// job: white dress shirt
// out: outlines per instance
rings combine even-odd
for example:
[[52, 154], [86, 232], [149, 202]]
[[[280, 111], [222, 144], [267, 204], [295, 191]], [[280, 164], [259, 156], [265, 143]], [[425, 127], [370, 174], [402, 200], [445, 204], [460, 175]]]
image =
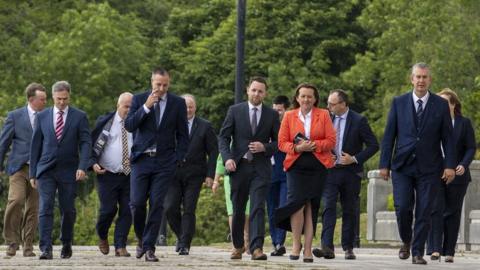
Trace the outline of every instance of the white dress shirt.
[[[123, 172], [122, 159], [123, 158], [122, 133], [121, 128], [124, 123], [120, 116], [116, 113], [109, 133], [107, 142], [104, 147], [103, 152], [99, 160], [99, 165], [109, 171], [113, 173], [119, 173]], [[130, 132], [127, 132], [128, 152], [130, 157], [130, 150], [133, 142], [132, 135]]]
[[31, 108], [31, 107], [28, 103], [27, 108], [28, 114], [30, 122], [33, 130], [34, 127], [34, 123], [35, 117], [37, 112]]
[[302, 115], [301, 108], [298, 113], [298, 116], [301, 122], [303, 123], [304, 127], [305, 134], [304, 134], [309, 140], [310, 138], [311, 125], [312, 115], [312, 110], [305, 115], [304, 117], [303, 113]]
[[[53, 119], [54, 131], [57, 127], [56, 125], [57, 123], [58, 112], [60, 111], [55, 105], [53, 108]], [[68, 111], [69, 107], [67, 106], [63, 111], [63, 121], [65, 127]]]

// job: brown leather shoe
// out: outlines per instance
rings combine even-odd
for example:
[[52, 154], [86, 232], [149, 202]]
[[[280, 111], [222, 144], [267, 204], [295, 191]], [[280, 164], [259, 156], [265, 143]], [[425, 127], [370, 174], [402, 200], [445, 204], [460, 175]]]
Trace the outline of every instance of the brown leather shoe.
[[118, 257], [129, 257], [132, 255], [125, 249], [127, 248], [119, 248], [115, 250], [115, 256]]
[[412, 264], [417, 264], [426, 265], [427, 263], [426, 259], [425, 261], [424, 258], [421, 256], [413, 256], [412, 259]]
[[107, 255], [109, 252], [109, 246], [108, 239], [102, 240], [104, 239], [100, 239], [98, 244], [99, 250], [100, 250], [102, 254]]
[[35, 257], [36, 255], [32, 250], [31, 248], [27, 249], [24, 249], [23, 252], [23, 256], [26, 257]]
[[410, 256], [410, 244], [408, 243], [404, 243], [400, 249], [399, 252], [399, 258], [403, 260], [405, 260], [409, 258]]
[[231, 258], [233, 260], [242, 259], [242, 255], [245, 251], [245, 248], [243, 247], [241, 248], [233, 248], [231, 255], [230, 259]]
[[6, 255], [9, 256], [15, 256], [16, 254], [16, 252], [19, 248], [18, 244], [14, 243], [10, 243], [12, 244], [9, 244], [6, 250]]
[[254, 260], [267, 260], [267, 255], [263, 253], [263, 250], [259, 248], [258, 248], [254, 250], [251, 256], [251, 259]]

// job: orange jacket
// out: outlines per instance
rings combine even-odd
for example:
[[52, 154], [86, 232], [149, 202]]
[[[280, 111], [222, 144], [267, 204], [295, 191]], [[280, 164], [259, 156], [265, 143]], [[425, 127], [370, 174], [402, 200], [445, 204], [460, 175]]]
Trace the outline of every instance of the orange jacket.
[[[314, 108], [312, 110], [311, 122], [310, 139], [316, 143], [316, 149], [313, 153], [316, 157], [326, 168], [330, 168], [334, 166], [334, 163], [331, 151], [334, 149], [336, 141], [336, 132], [334, 128], [328, 111], [324, 109]], [[294, 151], [294, 145], [293, 141], [296, 134], [300, 132], [305, 135], [304, 126], [298, 115], [300, 109], [295, 109], [285, 113], [280, 128], [278, 138], [278, 146], [280, 151], [287, 153], [286, 158], [283, 164], [285, 169], [287, 171], [301, 154]]]

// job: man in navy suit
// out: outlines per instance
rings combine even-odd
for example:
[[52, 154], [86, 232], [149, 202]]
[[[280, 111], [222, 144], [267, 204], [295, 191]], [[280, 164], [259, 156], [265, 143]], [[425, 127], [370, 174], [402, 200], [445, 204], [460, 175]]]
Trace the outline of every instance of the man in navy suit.
[[53, 216], [55, 197], [58, 190], [58, 198], [61, 216], [61, 234], [60, 239], [62, 243], [61, 258], [70, 258], [72, 254], [73, 229], [76, 217], [75, 202], [77, 182], [83, 180], [90, 161], [91, 147], [91, 140], [87, 117], [85, 113], [69, 105], [71, 88], [70, 84], [65, 81], [58, 81], [52, 87], [54, 106], [45, 110], [38, 114], [33, 134], [30, 153], [30, 181], [33, 187], [38, 189], [40, 199], [39, 214], [40, 248], [42, 252], [39, 259], [52, 259], [52, 242]]
[[8, 246], [6, 252], [7, 256], [15, 256], [17, 249], [21, 243], [23, 247], [23, 256], [27, 257], [32, 256], [37, 256], [33, 252], [33, 243], [38, 223], [38, 192], [29, 185], [29, 177], [28, 173], [30, 156], [30, 145], [34, 123], [36, 118], [36, 114], [44, 109], [47, 97], [45, 89], [41, 84], [35, 83], [30, 83], [26, 89], [26, 93], [28, 104], [22, 107], [8, 113], [7, 117], [0, 136], [0, 174], [5, 173], [4, 160], [6, 155], [11, 145], [11, 151], [8, 158], [7, 172], [9, 176], [9, 185], [8, 202], [5, 209], [3, 235]]
[[[399, 259], [409, 259], [411, 250], [413, 264], [427, 264], [423, 257], [425, 243], [430, 226], [433, 202], [440, 184], [440, 177], [448, 183], [455, 178], [456, 159], [451, 120], [447, 101], [429, 91], [431, 76], [429, 67], [424, 63], [417, 63], [412, 67], [411, 80], [413, 91], [394, 98], [389, 114], [381, 146], [380, 166], [380, 174], [387, 181], [392, 170], [393, 195], [399, 233], [403, 244], [399, 252]], [[415, 222], [412, 234], [413, 210], [415, 206]], [[445, 159], [441, 156], [443, 151]]]
[[126, 131], [124, 127], [124, 121], [130, 108], [133, 95], [126, 91], [119, 96], [117, 104], [117, 110], [102, 116], [98, 119], [95, 127], [92, 133], [92, 142], [93, 146], [92, 157], [92, 167], [97, 175], [97, 187], [100, 203], [99, 217], [96, 226], [96, 230], [99, 237], [99, 249], [105, 255], [109, 254], [108, 231], [118, 210], [118, 216], [115, 227], [114, 236], [115, 256], [127, 257], [131, 256], [126, 249], [126, 244], [132, 220], [129, 204], [130, 200], [130, 163], [129, 159], [132, 142], [132, 134]]
[[228, 111], [219, 135], [219, 147], [226, 170], [230, 173], [231, 181], [231, 196], [233, 208], [232, 234], [234, 249], [231, 255], [231, 259], [241, 259], [245, 249], [244, 238], [245, 207], [250, 196], [249, 245], [252, 260], [266, 260], [267, 256], [263, 252], [265, 225], [264, 221], [265, 215], [265, 202], [271, 177], [272, 168], [270, 158], [278, 149], [277, 140], [280, 122], [278, 113], [271, 108], [264, 105], [263, 101], [267, 94], [267, 85], [265, 79], [261, 77], [253, 77], [247, 89], [248, 101], [231, 106]]
[[[287, 252], [284, 245], [286, 236], [286, 231], [275, 226], [274, 221], [274, 211], [285, 204], [287, 200], [287, 192], [286, 173], [284, 170], [283, 163], [285, 159], [286, 155], [283, 151], [278, 151], [273, 154], [272, 161], [272, 174], [270, 186], [267, 198], [267, 209], [268, 213], [269, 229], [274, 249], [270, 255], [273, 256], [282, 256]], [[282, 120], [284, 114], [291, 104], [287, 96], [279, 95], [273, 101], [273, 109], [278, 111], [280, 123]]]
[[[158, 234], [164, 208], [163, 204], [166, 193], [174, 177], [177, 165], [183, 162], [189, 145], [186, 104], [184, 99], [168, 92], [170, 84], [170, 77], [167, 71], [162, 68], [152, 70], [151, 83], [151, 90], [138, 94], [133, 97], [132, 105], [125, 121], [125, 128], [132, 133], [134, 138], [131, 153], [131, 184], [130, 203], [135, 233], [138, 240], [136, 257], [141, 258], [145, 253], [145, 260], [152, 262], [159, 261], [155, 254], [155, 244]], [[147, 218], [146, 211], [146, 205], [149, 200], [149, 212]]]
[[188, 125], [190, 141], [189, 147], [184, 161], [180, 164], [165, 201], [166, 215], [171, 228], [174, 232], [178, 240], [176, 249], [179, 255], [189, 255], [190, 246], [195, 230], [196, 217], [195, 212], [202, 184], [204, 183], [208, 186], [211, 186], [215, 175], [216, 159], [218, 155], [218, 146], [217, 137], [213, 128], [209, 121], [195, 115], [196, 111], [196, 103], [193, 95], [186, 94], [181, 96], [185, 99], [187, 109]]
[[335, 258], [333, 240], [336, 221], [336, 210], [337, 198], [340, 194], [340, 200], [342, 208], [342, 247], [345, 252], [345, 259], [357, 259], [353, 252], [356, 220], [359, 201], [359, 195], [361, 187], [361, 181], [363, 174], [363, 164], [378, 151], [379, 147], [378, 142], [370, 127], [366, 118], [353, 110], [349, 108], [348, 94], [339, 88], [330, 92], [327, 104], [332, 116], [333, 123], [337, 133], [336, 142], [336, 146], [334, 152], [335, 166], [330, 169], [325, 185], [325, 190], [323, 195], [324, 207], [322, 218], [322, 231], [321, 238], [322, 254], [319, 249], [314, 249], [313, 252], [317, 257], [323, 255], [326, 259], [330, 259]]

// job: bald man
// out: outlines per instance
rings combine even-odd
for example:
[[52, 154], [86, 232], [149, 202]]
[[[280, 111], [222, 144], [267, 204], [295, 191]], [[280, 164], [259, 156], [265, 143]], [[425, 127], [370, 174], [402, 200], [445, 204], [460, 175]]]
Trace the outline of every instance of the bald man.
[[165, 206], [168, 223], [178, 238], [176, 249], [179, 255], [189, 255], [190, 246], [195, 230], [195, 213], [200, 191], [203, 183], [210, 187], [213, 181], [215, 175], [216, 161], [218, 154], [218, 146], [215, 132], [210, 122], [195, 115], [196, 113], [196, 104], [194, 96], [189, 94], [181, 95], [185, 100], [187, 111], [188, 127], [190, 142], [187, 153], [184, 160], [179, 164], [173, 181], [169, 188], [165, 202]]
[[126, 249], [126, 243], [132, 220], [129, 204], [130, 192], [130, 163], [129, 159], [132, 142], [132, 134], [126, 131], [124, 127], [124, 121], [131, 106], [133, 94], [126, 92], [120, 95], [118, 99], [116, 111], [99, 117], [92, 133], [92, 143], [93, 147], [92, 156], [92, 168], [97, 175], [98, 184], [97, 185], [100, 204], [99, 216], [96, 226], [96, 230], [99, 237], [99, 250], [105, 255], [109, 254], [108, 231], [118, 210], [118, 216], [115, 227], [114, 238], [115, 256], [120, 257], [129, 257], [130, 255]]

